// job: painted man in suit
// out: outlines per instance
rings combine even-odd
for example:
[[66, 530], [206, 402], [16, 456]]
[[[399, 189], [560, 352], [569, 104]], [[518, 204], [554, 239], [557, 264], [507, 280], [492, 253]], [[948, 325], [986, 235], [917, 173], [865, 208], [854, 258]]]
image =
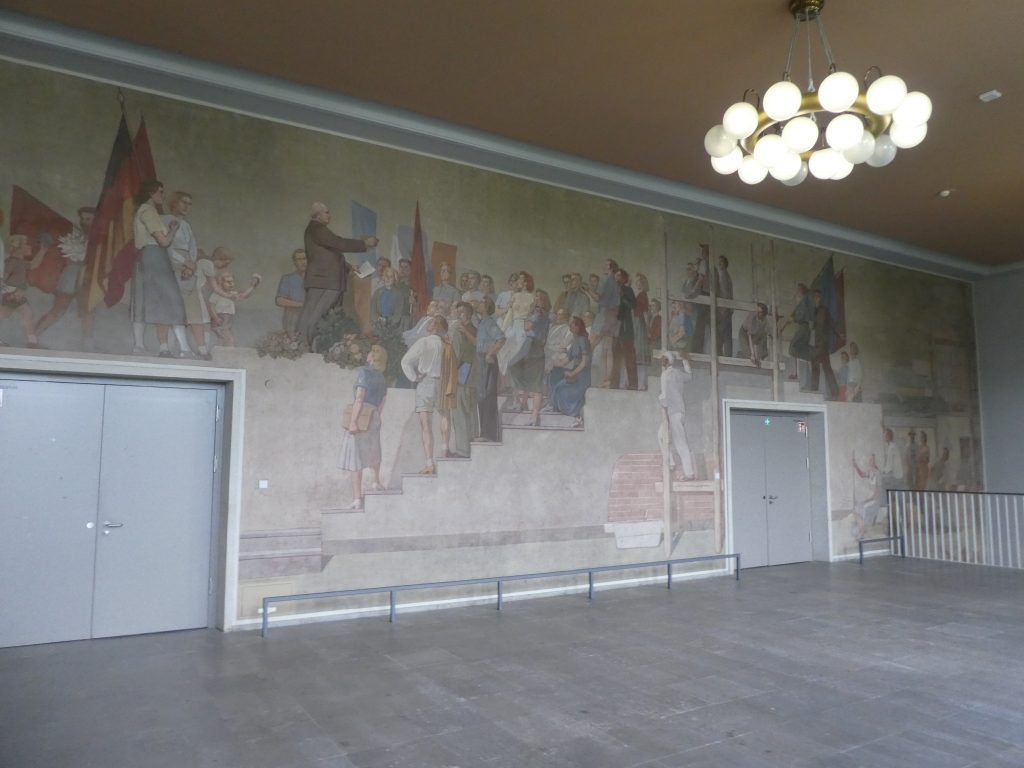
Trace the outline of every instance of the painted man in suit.
[[347, 284], [348, 272], [353, 269], [345, 259], [344, 253], [364, 252], [378, 244], [378, 238], [371, 236], [355, 239], [341, 238], [328, 228], [331, 218], [330, 212], [324, 203], [313, 203], [311, 218], [305, 230], [304, 237], [307, 265], [304, 282], [305, 299], [297, 324], [297, 331], [311, 346], [317, 322], [332, 308], [342, 302]]

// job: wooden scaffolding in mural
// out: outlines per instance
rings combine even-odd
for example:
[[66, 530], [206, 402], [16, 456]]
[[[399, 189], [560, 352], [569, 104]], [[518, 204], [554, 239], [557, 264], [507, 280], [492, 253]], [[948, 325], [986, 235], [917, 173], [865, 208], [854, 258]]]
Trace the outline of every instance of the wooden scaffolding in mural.
[[[663, 234], [663, 264], [661, 330], [662, 348], [668, 350], [670, 305], [673, 301], [708, 307], [709, 351], [687, 352], [690, 363], [708, 364], [710, 369], [711, 403], [711, 446], [706, 455], [706, 478], [693, 481], [678, 481], [673, 478], [667, 453], [663, 458], [664, 541], [666, 557], [672, 557], [678, 540], [673, 521], [676, 506], [681, 507], [687, 496], [712, 496], [714, 548], [717, 553], [724, 552], [724, 491], [725, 485], [722, 428], [722, 414], [719, 376], [722, 368], [768, 368], [771, 375], [771, 399], [775, 402], [782, 400], [781, 374], [784, 369], [779, 352], [778, 307], [776, 289], [775, 240], [770, 240], [767, 260], [768, 284], [767, 300], [769, 325], [769, 357], [758, 366], [748, 358], [719, 356], [718, 309], [728, 309], [747, 313], [758, 311], [758, 301], [745, 301], [718, 296], [718, 279], [712, 279], [714, 242], [714, 228], [712, 228], [712, 243], [700, 243], [699, 269], [702, 263], [707, 281], [707, 294], [687, 297], [671, 295], [668, 288], [670, 282], [668, 237], [667, 230]], [[756, 263], [751, 243], [752, 264]], [[753, 280], [754, 294], [758, 284]], [[700, 346], [703, 351], [703, 338]]]

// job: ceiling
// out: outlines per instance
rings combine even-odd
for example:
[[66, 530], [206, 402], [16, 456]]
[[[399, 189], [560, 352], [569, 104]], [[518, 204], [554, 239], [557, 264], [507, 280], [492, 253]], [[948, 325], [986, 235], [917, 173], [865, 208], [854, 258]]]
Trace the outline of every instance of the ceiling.
[[[986, 265], [1004, 265], [1024, 260], [1024, 72], [1019, 41], [1024, 29], [1024, 3], [1019, 0], [828, 0], [822, 17], [839, 67], [860, 76], [873, 64], [904, 78], [911, 90], [922, 90], [932, 98], [934, 111], [925, 143], [900, 152], [892, 165], [878, 170], [861, 165], [843, 182], [822, 182], [811, 178], [793, 189], [768, 179], [754, 188], [714, 172], [703, 149], [703, 135], [748, 87], [764, 90], [781, 76], [793, 23], [786, 0], [628, 0], [308, 0], [297, 4], [263, 0], [176, 0], [172, 3], [143, 0], [0, 0], [0, 7], [115, 38], [377, 102], [520, 141], [768, 205]], [[1003, 92], [1003, 98], [984, 105], [977, 96], [993, 88]], [[814, 45], [817, 82], [825, 75], [820, 46]], [[794, 66], [795, 82], [806, 83], [806, 63]]]

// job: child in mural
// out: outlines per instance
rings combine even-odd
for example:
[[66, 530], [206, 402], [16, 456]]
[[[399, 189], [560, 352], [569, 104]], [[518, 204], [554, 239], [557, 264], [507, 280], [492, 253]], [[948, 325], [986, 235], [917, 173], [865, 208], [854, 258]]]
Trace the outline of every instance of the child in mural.
[[34, 329], [34, 315], [27, 298], [28, 272], [40, 264], [48, 249], [50, 244], [46, 236], [41, 236], [38, 252], [33, 257], [31, 245], [27, 236], [19, 234], [10, 236], [6, 257], [0, 260], [2, 268], [2, 280], [0, 280], [0, 321], [17, 311], [26, 339], [26, 347], [34, 349], [42, 349]]
[[344, 432], [341, 451], [340, 468], [352, 473], [353, 500], [349, 508], [360, 510], [363, 506], [363, 470], [371, 469], [373, 477], [368, 490], [375, 491], [382, 490], [380, 479], [381, 453], [380, 431], [381, 427], [381, 415], [386, 401], [387, 387], [383, 373], [387, 363], [387, 351], [382, 347], [374, 344], [368, 352], [365, 365], [356, 371], [353, 389], [354, 400], [348, 411], [348, 419], [343, 424]]
[[237, 301], [248, 299], [261, 281], [261, 276], [254, 273], [250, 280], [250, 285], [244, 292], [237, 291], [233, 275], [227, 269], [235, 257], [225, 248], [219, 246], [214, 252], [212, 259], [216, 272], [212, 280], [208, 278], [207, 285], [210, 289], [207, 299], [211, 326], [222, 346], [231, 347], [235, 346], [235, 338], [233, 332]]
[[560, 412], [575, 419], [574, 426], [583, 427], [582, 409], [585, 403], [585, 394], [591, 383], [591, 373], [592, 353], [589, 340], [589, 334], [582, 318], [575, 316], [568, 322], [573, 338], [568, 347], [566, 370], [561, 380], [554, 386], [551, 397], [555, 408]]

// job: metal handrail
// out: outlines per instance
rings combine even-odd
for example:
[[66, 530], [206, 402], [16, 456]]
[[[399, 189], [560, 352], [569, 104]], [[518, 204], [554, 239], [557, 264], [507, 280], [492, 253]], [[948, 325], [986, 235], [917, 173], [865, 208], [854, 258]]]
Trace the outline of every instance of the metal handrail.
[[696, 562], [735, 559], [735, 579], [740, 580], [740, 553], [731, 553], [640, 563], [632, 563], [558, 571], [423, 583], [311, 593], [263, 597], [262, 605], [261, 637], [265, 638], [269, 630], [269, 607], [272, 603], [354, 596], [371, 594], [390, 593], [389, 622], [394, 623], [396, 619], [396, 593], [404, 591], [496, 583], [497, 600], [496, 609], [501, 611], [503, 603], [503, 582], [588, 574], [588, 600], [592, 600], [594, 591], [594, 574], [611, 571], [665, 566], [667, 570], [667, 588], [671, 590], [673, 565]]

